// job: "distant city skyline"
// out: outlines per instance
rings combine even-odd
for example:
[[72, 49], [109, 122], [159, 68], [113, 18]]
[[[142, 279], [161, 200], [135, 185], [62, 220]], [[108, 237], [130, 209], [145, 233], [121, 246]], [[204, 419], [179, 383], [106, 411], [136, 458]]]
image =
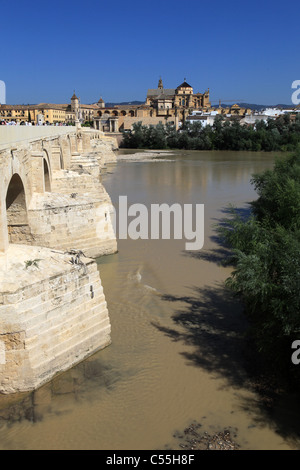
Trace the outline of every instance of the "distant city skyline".
[[177, 0], [159, 2], [155, 0], [148, 4], [134, 0], [123, 1], [117, 0], [109, 4], [91, 0], [85, 3], [74, 0], [44, 2], [16, 0], [13, 4], [1, 1], [1, 46], [0, 79], [6, 83], [6, 104], [21, 104], [46, 102], [53, 103], [69, 103], [74, 90], [83, 103], [94, 103], [101, 97], [107, 102], [145, 101], [148, 88], [155, 88], [161, 76], [165, 88], [176, 88], [185, 78], [193, 87], [195, 92], [202, 93], [209, 88], [212, 103], [231, 101], [268, 105], [292, 104], [292, 81], [300, 80], [298, 19], [300, 11], [300, 5], [294, 1], [253, 1], [248, 4], [235, 0], [207, 2], [191, 0], [186, 4]]

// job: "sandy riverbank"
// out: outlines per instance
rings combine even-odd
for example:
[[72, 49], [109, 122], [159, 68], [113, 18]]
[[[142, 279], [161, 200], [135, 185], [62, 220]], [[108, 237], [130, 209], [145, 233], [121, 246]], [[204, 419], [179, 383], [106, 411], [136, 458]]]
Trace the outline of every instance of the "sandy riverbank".
[[[117, 160], [139, 161], [148, 162], [161, 162], [172, 161], [172, 159], [166, 159], [165, 157], [174, 155], [174, 153], [170, 151], [164, 150], [158, 150], [152, 151], [146, 150], [144, 151], [138, 152], [130, 154], [121, 154], [117, 155]], [[163, 159], [160, 159], [160, 157], [164, 157]]]

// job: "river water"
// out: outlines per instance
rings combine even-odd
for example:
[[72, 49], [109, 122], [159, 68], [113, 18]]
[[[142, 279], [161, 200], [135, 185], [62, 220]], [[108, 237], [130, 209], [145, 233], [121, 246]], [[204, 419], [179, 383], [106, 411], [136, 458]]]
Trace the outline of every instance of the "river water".
[[241, 306], [224, 288], [223, 284], [231, 270], [220, 265], [224, 250], [216, 236], [214, 224], [228, 213], [229, 203], [247, 213], [247, 203], [257, 197], [250, 183], [251, 174], [273, 167], [275, 154], [239, 152], [176, 152], [172, 154], [161, 154], [158, 159], [122, 160], [108, 165], [103, 174], [103, 183], [117, 209], [120, 195], [127, 195], [128, 205], [141, 202], [150, 210], [152, 203], [204, 204], [204, 247], [197, 251], [186, 251], [185, 240], [118, 239], [118, 253], [98, 260], [99, 268], [112, 324], [112, 344], [34, 392], [0, 398], [0, 449], [96, 449], [125, 450], [180, 448], [177, 435], [193, 422], [201, 423], [201, 431], [211, 433], [228, 429], [242, 449], [289, 449], [300, 448], [298, 439], [299, 407], [292, 399], [282, 400], [270, 415], [262, 406], [260, 397], [251, 389], [242, 358], [243, 336], [246, 326]]

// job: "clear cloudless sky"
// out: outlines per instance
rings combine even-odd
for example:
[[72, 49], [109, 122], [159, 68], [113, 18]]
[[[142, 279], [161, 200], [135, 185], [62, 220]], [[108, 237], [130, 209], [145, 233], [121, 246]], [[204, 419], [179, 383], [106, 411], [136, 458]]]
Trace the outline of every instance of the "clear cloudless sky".
[[148, 88], [156, 88], [161, 75], [165, 88], [176, 88], [185, 78], [193, 87], [195, 92], [203, 92], [209, 87], [212, 102], [230, 100], [264, 104], [291, 104], [292, 82], [300, 79], [300, 30], [299, 26], [300, 0], [249, 0], [152, 0], [148, 2], [140, 0], [13, 0], [0, 0], [0, 79], [6, 82], [6, 102], [10, 104], [21, 104], [45, 102], [58, 103], [68, 103], [75, 89], [82, 103], [94, 103], [101, 97], [107, 102], [145, 100]]

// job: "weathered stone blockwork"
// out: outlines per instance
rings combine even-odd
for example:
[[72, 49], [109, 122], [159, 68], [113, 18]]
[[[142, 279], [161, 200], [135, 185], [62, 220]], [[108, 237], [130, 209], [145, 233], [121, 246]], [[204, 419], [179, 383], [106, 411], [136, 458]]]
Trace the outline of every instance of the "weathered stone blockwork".
[[[21, 142], [17, 145], [0, 145], [0, 172], [1, 176], [0, 193], [0, 393], [10, 393], [35, 389], [59, 372], [66, 370], [98, 350], [110, 344], [110, 321], [97, 265], [91, 258], [116, 252], [117, 244], [110, 216], [113, 210], [110, 198], [101, 183], [101, 168], [108, 162], [116, 159], [114, 152], [115, 144], [112, 139], [105, 139], [101, 132], [78, 129], [70, 129], [69, 133]], [[73, 261], [77, 258], [70, 254], [71, 249], [80, 252], [79, 265]]]
[[28, 218], [31, 230], [32, 241], [28, 243], [41, 246], [54, 247], [61, 250], [78, 249], [84, 252], [85, 255], [94, 258], [108, 254], [115, 253], [117, 249], [116, 239], [110, 219], [110, 214], [112, 210], [112, 205], [109, 199], [101, 198], [96, 198], [91, 199], [87, 196], [78, 194], [73, 197], [67, 195], [50, 193], [48, 198], [44, 197], [35, 196], [32, 202], [36, 208], [32, 210], [28, 210]]
[[[85, 251], [87, 256], [95, 257], [116, 252], [117, 248], [115, 236], [109, 215], [113, 210], [111, 201], [100, 180], [101, 168], [109, 161], [114, 161], [116, 157], [113, 149], [117, 147], [114, 141], [105, 137], [96, 131], [82, 130], [71, 132], [66, 136], [51, 137], [40, 140], [27, 142], [15, 148], [10, 147], [0, 150], [0, 171], [3, 181], [0, 190], [0, 251], [8, 248], [8, 242], [44, 246], [63, 249], [74, 248]], [[15, 184], [13, 190], [22, 190], [23, 209], [16, 198], [13, 206], [6, 210], [8, 189], [14, 175], [19, 177], [19, 187]], [[26, 215], [26, 222], [20, 218], [21, 208]]]
[[[107, 307], [97, 266], [91, 259], [82, 258], [83, 265], [71, 264], [71, 256], [44, 248], [11, 245], [8, 251], [0, 256], [1, 269], [0, 283], [0, 390], [4, 393], [30, 390], [38, 387], [50, 379], [55, 374], [67, 369], [96, 351], [110, 344], [110, 324]], [[39, 261], [26, 268], [26, 262], [35, 259]]]

